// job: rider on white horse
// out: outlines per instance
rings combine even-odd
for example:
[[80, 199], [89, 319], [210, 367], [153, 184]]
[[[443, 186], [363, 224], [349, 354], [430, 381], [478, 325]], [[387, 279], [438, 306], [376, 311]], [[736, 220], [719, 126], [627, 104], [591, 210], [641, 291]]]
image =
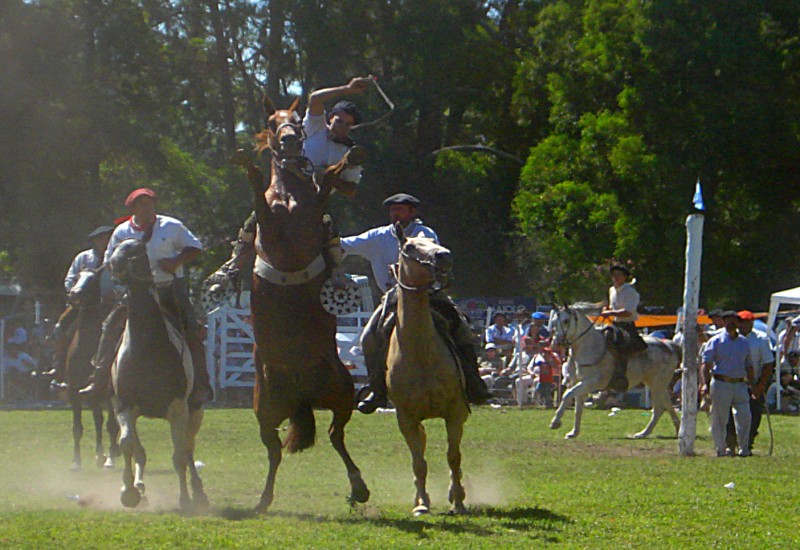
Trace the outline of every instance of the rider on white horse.
[[611, 381], [608, 386], [617, 391], [628, 391], [628, 382], [626, 377], [627, 359], [630, 355], [647, 349], [647, 345], [636, 330], [635, 322], [639, 317], [637, 310], [640, 299], [639, 294], [629, 282], [630, 272], [628, 268], [620, 264], [615, 264], [610, 267], [610, 273], [613, 285], [609, 288], [609, 304], [600, 312], [600, 317], [613, 317], [613, 328], [606, 332], [607, 342], [611, 345], [618, 358], [615, 367], [615, 371]]

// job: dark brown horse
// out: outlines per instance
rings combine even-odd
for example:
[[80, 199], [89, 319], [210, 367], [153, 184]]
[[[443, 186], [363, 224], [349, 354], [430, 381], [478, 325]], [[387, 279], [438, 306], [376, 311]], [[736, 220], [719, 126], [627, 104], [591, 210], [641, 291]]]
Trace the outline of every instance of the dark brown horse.
[[322, 178], [311, 178], [309, 162], [302, 156], [303, 135], [295, 109], [297, 100], [289, 110], [277, 110], [265, 99], [269, 127], [257, 137], [264, 171], [245, 163], [254, 194], [257, 229], [256, 245], [257, 255], [251, 298], [255, 343], [256, 382], [254, 396], [254, 409], [259, 422], [261, 439], [268, 451], [269, 469], [264, 490], [256, 511], [265, 512], [273, 501], [275, 476], [281, 460], [282, 446], [278, 433], [279, 424], [289, 418], [289, 430], [283, 445], [290, 454], [312, 447], [315, 439], [314, 407], [333, 411], [333, 419], [329, 429], [330, 441], [345, 463], [351, 487], [350, 502], [366, 502], [370, 494], [344, 444], [344, 428], [351, 418], [354, 394], [352, 378], [338, 357], [335, 339], [336, 318], [324, 310], [320, 300], [320, 290], [329, 273], [321, 254], [323, 237], [322, 220], [329, 195], [339, 173], [355, 162], [356, 150], [352, 150], [336, 165], [328, 168]]
[[[78, 307], [78, 317], [75, 323], [75, 330], [67, 351], [65, 379], [68, 387], [67, 398], [72, 411], [74, 447], [72, 469], [77, 471], [81, 466], [81, 453], [80, 446], [83, 433], [82, 415], [83, 405], [78, 389], [85, 386], [94, 369], [90, 361], [97, 349], [102, 329], [102, 322], [109, 309], [102, 304], [101, 296], [100, 273], [93, 270], [86, 270], [81, 272], [77, 281], [70, 291], [68, 298], [73, 307]], [[118, 443], [119, 426], [111, 410], [110, 401], [106, 400], [102, 403], [96, 400], [88, 404], [93, 416], [96, 437], [95, 458], [97, 466], [113, 467], [114, 463], [113, 458], [120, 455]], [[105, 455], [103, 449], [103, 424], [104, 408], [108, 415], [106, 426], [110, 439], [109, 453]]]

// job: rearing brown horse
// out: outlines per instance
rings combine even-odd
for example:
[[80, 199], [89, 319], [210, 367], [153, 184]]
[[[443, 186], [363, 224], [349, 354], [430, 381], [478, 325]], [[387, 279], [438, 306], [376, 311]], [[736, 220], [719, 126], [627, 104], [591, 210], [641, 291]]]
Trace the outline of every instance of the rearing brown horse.
[[264, 103], [268, 118], [268, 128], [257, 136], [264, 171], [246, 163], [249, 180], [253, 189], [257, 224], [256, 248], [257, 254], [251, 298], [255, 345], [256, 381], [254, 395], [254, 410], [259, 423], [261, 439], [268, 451], [269, 469], [264, 490], [255, 511], [264, 513], [273, 501], [275, 476], [282, 457], [282, 446], [277, 430], [285, 419], [289, 418], [289, 430], [283, 445], [292, 454], [314, 445], [315, 429], [314, 407], [333, 411], [333, 419], [329, 429], [330, 441], [345, 463], [351, 487], [350, 502], [367, 502], [370, 493], [344, 444], [344, 428], [352, 416], [354, 390], [351, 376], [338, 357], [335, 340], [336, 318], [324, 310], [320, 300], [320, 290], [330, 273], [321, 254], [323, 237], [322, 218], [336, 176], [351, 164], [359, 164], [352, 149], [337, 165], [328, 168], [322, 178], [312, 178], [310, 162], [302, 155], [303, 135], [296, 109], [297, 101], [287, 110], [277, 110], [266, 97]]

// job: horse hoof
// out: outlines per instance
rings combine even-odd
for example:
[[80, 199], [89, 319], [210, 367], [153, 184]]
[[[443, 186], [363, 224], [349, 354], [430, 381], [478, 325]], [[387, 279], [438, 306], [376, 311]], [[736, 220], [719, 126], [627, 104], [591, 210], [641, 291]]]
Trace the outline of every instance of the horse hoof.
[[106, 469], [113, 469], [115, 464], [112, 456], [108, 456], [102, 466]]
[[417, 517], [431, 513], [428, 507], [424, 505], [419, 505], [413, 509], [413, 514], [416, 518]]
[[349, 504], [360, 503], [365, 503], [369, 500], [370, 492], [363, 480], [359, 478], [352, 482], [351, 493], [347, 500], [351, 503]]
[[552, 421], [550, 424], [550, 429], [559, 429], [561, 426], [561, 422], [559, 421]]
[[104, 467], [105, 463], [105, 456], [103, 455], [96, 455], [95, 459], [95, 463], [98, 468], [100, 468]]
[[578, 435], [578, 433], [574, 431], [570, 431], [565, 435], [565, 439], [573, 439], [577, 437]]
[[187, 495], [185, 496], [181, 496], [179, 502], [180, 509], [185, 512], [189, 512], [192, 511], [192, 499]]
[[463, 515], [468, 514], [467, 508], [461, 503], [457, 503], [446, 513], [449, 515]]
[[253, 510], [255, 514], [262, 515], [267, 513], [270, 505], [271, 504], [261, 501]]
[[648, 434], [641, 432], [629, 436], [630, 439], [637, 440], [644, 439], [646, 438]]
[[120, 500], [123, 505], [128, 508], [135, 508], [141, 501], [142, 497], [138, 490], [134, 488], [129, 489], [123, 489]]
[[203, 491], [198, 493], [194, 493], [192, 501], [193, 510], [197, 513], [206, 513], [210, 507], [210, 503], [207, 496]]
[[73, 462], [70, 467], [70, 471], [77, 472], [81, 470], [81, 466], [80, 462]]

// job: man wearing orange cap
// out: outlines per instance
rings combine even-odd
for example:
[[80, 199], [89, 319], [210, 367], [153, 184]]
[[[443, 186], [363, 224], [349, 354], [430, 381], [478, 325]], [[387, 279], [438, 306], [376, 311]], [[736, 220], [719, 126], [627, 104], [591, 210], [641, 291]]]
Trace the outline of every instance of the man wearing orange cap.
[[[767, 335], [763, 332], [753, 328], [755, 317], [751, 310], [738, 311], [736, 324], [739, 332], [747, 341], [750, 347], [753, 368], [754, 382], [750, 389], [750, 408], [752, 416], [749, 435], [749, 446], [751, 450], [758, 432], [764, 408], [765, 393], [770, 384], [775, 364], [775, 358]], [[732, 443], [736, 442], [735, 435], [735, 426], [732, 414], [729, 418], [727, 430], [728, 434], [727, 440], [729, 448], [733, 449]]]
[[[184, 335], [190, 349], [195, 371], [195, 383], [190, 400], [200, 403], [214, 399], [206, 367], [204, 346], [190, 301], [183, 265], [195, 259], [202, 251], [202, 243], [176, 218], [156, 214], [156, 194], [152, 189], [140, 188], [130, 193], [125, 202], [132, 215], [116, 227], [105, 252], [105, 261], [108, 262], [117, 246], [124, 240], [132, 238], [143, 240], [146, 244], [154, 284], [162, 304], [173, 304], [184, 328]], [[98, 397], [105, 393], [109, 386], [109, 374], [119, 341], [127, 320], [127, 305], [121, 301], [112, 311], [104, 322], [102, 337], [93, 361], [95, 368], [92, 382], [79, 392], [85, 396]]]

